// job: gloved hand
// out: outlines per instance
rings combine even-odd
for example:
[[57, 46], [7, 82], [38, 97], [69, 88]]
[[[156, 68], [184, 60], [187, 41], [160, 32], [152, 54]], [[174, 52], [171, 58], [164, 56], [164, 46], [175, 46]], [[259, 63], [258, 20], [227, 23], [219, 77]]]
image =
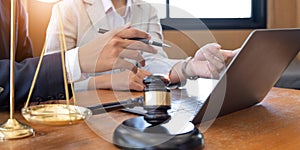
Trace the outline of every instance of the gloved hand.
[[226, 67], [227, 61], [231, 59], [238, 51], [238, 50], [233, 51], [229, 50], [221, 50], [221, 46], [219, 44], [215, 43], [211, 43], [204, 46], [197, 51], [195, 55], [191, 60], [187, 62], [186, 71], [185, 69], [186, 74], [190, 77], [196, 76], [206, 78], [219, 78], [220, 74], [224, 69]]

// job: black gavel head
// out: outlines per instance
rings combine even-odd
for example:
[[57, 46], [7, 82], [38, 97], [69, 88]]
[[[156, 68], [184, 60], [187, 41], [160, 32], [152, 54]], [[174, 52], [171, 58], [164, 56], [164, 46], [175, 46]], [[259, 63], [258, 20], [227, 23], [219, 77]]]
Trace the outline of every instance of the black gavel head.
[[152, 75], [147, 77], [142, 81], [145, 85], [144, 92], [144, 108], [147, 112], [144, 117], [145, 120], [149, 123], [153, 125], [161, 124], [162, 123], [169, 120], [170, 116], [167, 111], [171, 108], [171, 103], [170, 90], [166, 87], [169, 83], [169, 79], [163, 76], [159, 75]]

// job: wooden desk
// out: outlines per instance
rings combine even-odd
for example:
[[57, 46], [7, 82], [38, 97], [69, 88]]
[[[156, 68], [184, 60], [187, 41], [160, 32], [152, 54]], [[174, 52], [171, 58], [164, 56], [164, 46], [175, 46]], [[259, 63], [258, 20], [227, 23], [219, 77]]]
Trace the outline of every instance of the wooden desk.
[[[253, 107], [218, 118], [210, 128], [204, 132], [205, 146], [205, 150], [228, 149], [286, 149], [300, 149], [300, 91], [287, 89], [273, 88], [269, 93], [262, 103]], [[59, 127], [36, 125], [25, 122], [18, 112], [15, 117], [20, 121], [24, 122], [32, 126], [36, 132], [35, 136], [27, 138], [0, 142], [0, 150], [35, 149], [81, 149], [118, 149], [112, 144], [106, 140], [112, 134], [116, 125], [126, 119], [135, 116], [129, 114], [117, 111], [102, 115], [95, 116], [98, 121], [102, 121], [100, 128], [102, 133], [102, 137], [99, 136], [92, 131], [88, 126], [89, 123], [78, 124], [76, 125]], [[116, 96], [110, 91], [97, 91], [103, 101], [114, 101]], [[3, 122], [7, 120], [9, 114], [1, 112], [0, 121]], [[119, 98], [121, 97], [128, 98], [128, 94], [124, 93], [117, 94]], [[113, 125], [106, 121], [108, 117], [112, 117], [114, 121]], [[131, 96], [138, 96], [142, 94], [137, 92]], [[87, 92], [82, 96], [86, 96]]]

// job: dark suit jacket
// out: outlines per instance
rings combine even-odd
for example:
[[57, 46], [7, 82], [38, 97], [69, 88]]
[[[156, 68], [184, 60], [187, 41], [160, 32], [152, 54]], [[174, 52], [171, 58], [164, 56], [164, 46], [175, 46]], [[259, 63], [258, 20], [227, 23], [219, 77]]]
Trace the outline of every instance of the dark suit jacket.
[[[18, 0], [17, 5], [17, 26], [16, 51], [15, 74], [15, 96], [16, 106], [21, 106], [26, 101], [28, 94], [34, 75], [39, 59], [40, 58], [32, 58], [32, 48], [30, 40], [28, 36], [27, 27], [27, 22], [26, 13], [23, 8], [21, 4], [20, 0]], [[33, 93], [31, 97], [31, 102], [36, 101], [42, 101], [54, 99], [65, 99], [65, 95], [63, 83], [62, 68], [61, 61], [61, 57], [60, 53], [44, 56], [43, 61], [35, 87]], [[10, 51], [10, 1], [9, 0], [1, 0], [0, 3], [0, 87], [4, 88], [4, 91], [0, 95], [0, 110], [4, 109], [9, 108], [10, 78], [9, 76], [10, 72], [10, 61], [9, 59]]]
[[[44, 56], [43, 61], [32, 96], [30, 101], [32, 102], [36, 101], [40, 102], [42, 101], [56, 99], [54, 100], [61, 99], [65, 99], [65, 94], [64, 90], [63, 81], [61, 61], [60, 53]], [[28, 94], [34, 75], [39, 59], [38, 57], [34, 58], [28, 58], [19, 63], [15, 62], [15, 96], [16, 106], [20, 106], [26, 101]], [[10, 78], [9, 79], [10, 62], [7, 58], [3, 60], [0, 60], [0, 87], [4, 87], [4, 91], [0, 95], [0, 106], [2, 110], [9, 106]]]
[[[18, 63], [19, 62], [25, 59], [25, 58], [32, 57], [32, 49], [31, 42], [28, 36], [27, 25], [27, 16], [25, 11], [21, 4], [20, 0], [17, 0], [16, 25], [16, 40], [15, 49], [16, 47], [15, 54], [15, 59]], [[10, 57], [10, 5], [10, 0], [0, 0], [0, 53], [0, 59], [9, 59]]]

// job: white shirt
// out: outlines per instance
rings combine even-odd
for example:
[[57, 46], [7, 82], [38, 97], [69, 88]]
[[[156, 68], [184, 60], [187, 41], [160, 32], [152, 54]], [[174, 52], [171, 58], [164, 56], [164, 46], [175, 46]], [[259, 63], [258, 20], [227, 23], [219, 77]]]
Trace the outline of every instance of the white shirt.
[[[116, 29], [117, 28], [122, 27], [127, 24], [130, 23], [132, 0], [127, 0], [126, 8], [124, 16], [121, 16], [117, 11], [113, 5], [112, 1], [110, 0], [101, 0], [103, 5], [107, 20], [107, 25], [108, 30]], [[167, 59], [167, 56], [163, 57], [159, 56], [163, 54], [159, 54], [158, 57], [151, 58], [156, 60], [146, 60], [146, 65], [148, 61], [151, 62], [151, 65], [147, 65], [144, 67], [141, 68], [144, 69], [155, 74], [161, 74], [168, 75], [169, 71], [173, 65], [179, 61], [180, 60], [173, 60]], [[120, 72], [120, 69], [117, 70], [109, 71], [109, 73], [115, 73]], [[132, 60], [127, 59], [127, 61], [131, 62], [132, 63], [137, 64], [137, 62]], [[154, 54], [150, 54], [141, 52], [144, 56], [145, 58], [145, 55], [152, 55]], [[157, 47], [155, 48], [160, 49], [163, 51], [161, 47]], [[157, 41], [161, 41], [161, 39], [154, 39]], [[134, 23], [133, 26], [135, 26]]]
[[[109, 29], [106, 30], [108, 30], [115, 29], [123, 26], [130, 21], [130, 14], [131, 0], [127, 0], [126, 8], [124, 16], [120, 16], [117, 12], [112, 3], [111, 0], [102, 0], [103, 5], [105, 10], [105, 12], [108, 18], [115, 18], [113, 19], [108, 19], [109, 25]], [[65, 57], [66, 61], [66, 65], [68, 76], [69, 81], [77, 81], [87, 77], [86, 75], [81, 74], [81, 72], [78, 55], [78, 46], [77, 48], [67, 51]], [[80, 88], [78, 89], [87, 89], [87, 84], [89, 80], [85, 80], [87, 81], [81, 81]], [[107, 71], [109, 72], [100, 73], [100, 74], [104, 74], [111, 73], [111, 71]], [[116, 70], [112, 72], [118, 72]], [[79, 84], [76, 85], [79, 87]], [[51, 53], [46, 53], [49, 54]]]
[[[66, 0], [59, 3], [61, 8], [61, 11], [65, 21], [64, 23], [67, 45], [66, 61], [68, 72], [72, 76], [72, 81], [76, 81], [86, 79], [86, 74], [82, 74], [80, 68], [78, 58], [78, 48], [73, 47], [79, 47], [86, 43], [94, 37], [98, 36], [97, 30], [100, 28], [111, 30], [124, 25], [132, 21], [132, 26], [142, 30], [148, 31], [152, 36], [158, 38], [153, 40], [161, 41], [162, 36], [158, 18], [154, 15], [156, 14], [150, 6], [139, 0], [127, 0], [127, 2], [124, 16], [120, 16], [116, 11], [112, 4], [111, 0], [84, 0], [80, 1]], [[159, 47], [154, 47], [159, 50], [158, 54], [141, 53], [146, 61], [146, 66], [142, 68], [154, 74], [163, 74], [167, 75], [169, 71], [177, 61], [170, 61], [164, 51]], [[58, 15], [56, 11], [51, 11], [53, 12], [47, 32], [50, 41], [47, 47], [49, 46], [46, 52], [48, 54], [59, 49], [59, 42], [57, 36], [59, 34], [57, 26], [57, 21]], [[87, 89], [88, 84], [88, 80], [84, 80], [85, 85], [78, 89]], [[112, 72], [106, 72], [109, 73], [119, 72], [122, 70], [115, 70]], [[104, 17], [104, 22], [101, 22], [102, 17]], [[131, 14], [133, 10], [136, 14]], [[136, 62], [131, 60], [130, 60], [130, 62]], [[134, 18], [130, 17], [134, 15]], [[91, 73], [89, 76], [93, 76]], [[147, 29], [151, 28], [151, 30]]]
[[[111, 0], [102, 0], [103, 5], [105, 10], [105, 12], [108, 18], [115, 18], [113, 19], [108, 19], [109, 25], [109, 29], [107, 30], [114, 29], [115, 29], [123, 26], [130, 21], [130, 14], [131, 0], [127, 0], [126, 8], [124, 16], [120, 16], [117, 12], [112, 3]], [[78, 55], [78, 48], [79, 50], [78, 46], [77, 48], [67, 51], [65, 55], [66, 64], [66, 68], [68, 76], [68, 80], [69, 82], [73, 81], [74, 82], [82, 79], [87, 77], [89, 75], [83, 75], [81, 72]], [[84, 80], [76, 84], [76, 89], [79, 90], [87, 89], [88, 84], [89, 80]], [[103, 74], [111, 73], [109, 70], [108, 72], [100, 73]], [[47, 55], [52, 53], [53, 52], [48, 52]]]
[[131, 14], [131, 4], [132, 6], [131, 0], [127, 0], [127, 2], [124, 16], [119, 15], [116, 10], [111, 1], [112, 0], [102, 0], [103, 5], [105, 13], [108, 19], [109, 18], [115, 18], [113, 19], [109, 19], [107, 20], [108, 22], [109, 29], [115, 29], [123, 26], [127, 23], [129, 23]]
[[[66, 52], [65, 55], [66, 70], [67, 72], [68, 82], [75, 81], [76, 81], [80, 80], [81, 76], [81, 70], [79, 62], [78, 51], [79, 47], [72, 49]], [[49, 52], [45, 53], [45, 55], [54, 54], [52, 53], [57, 53], [57, 51], [51, 51], [53, 52]]]

